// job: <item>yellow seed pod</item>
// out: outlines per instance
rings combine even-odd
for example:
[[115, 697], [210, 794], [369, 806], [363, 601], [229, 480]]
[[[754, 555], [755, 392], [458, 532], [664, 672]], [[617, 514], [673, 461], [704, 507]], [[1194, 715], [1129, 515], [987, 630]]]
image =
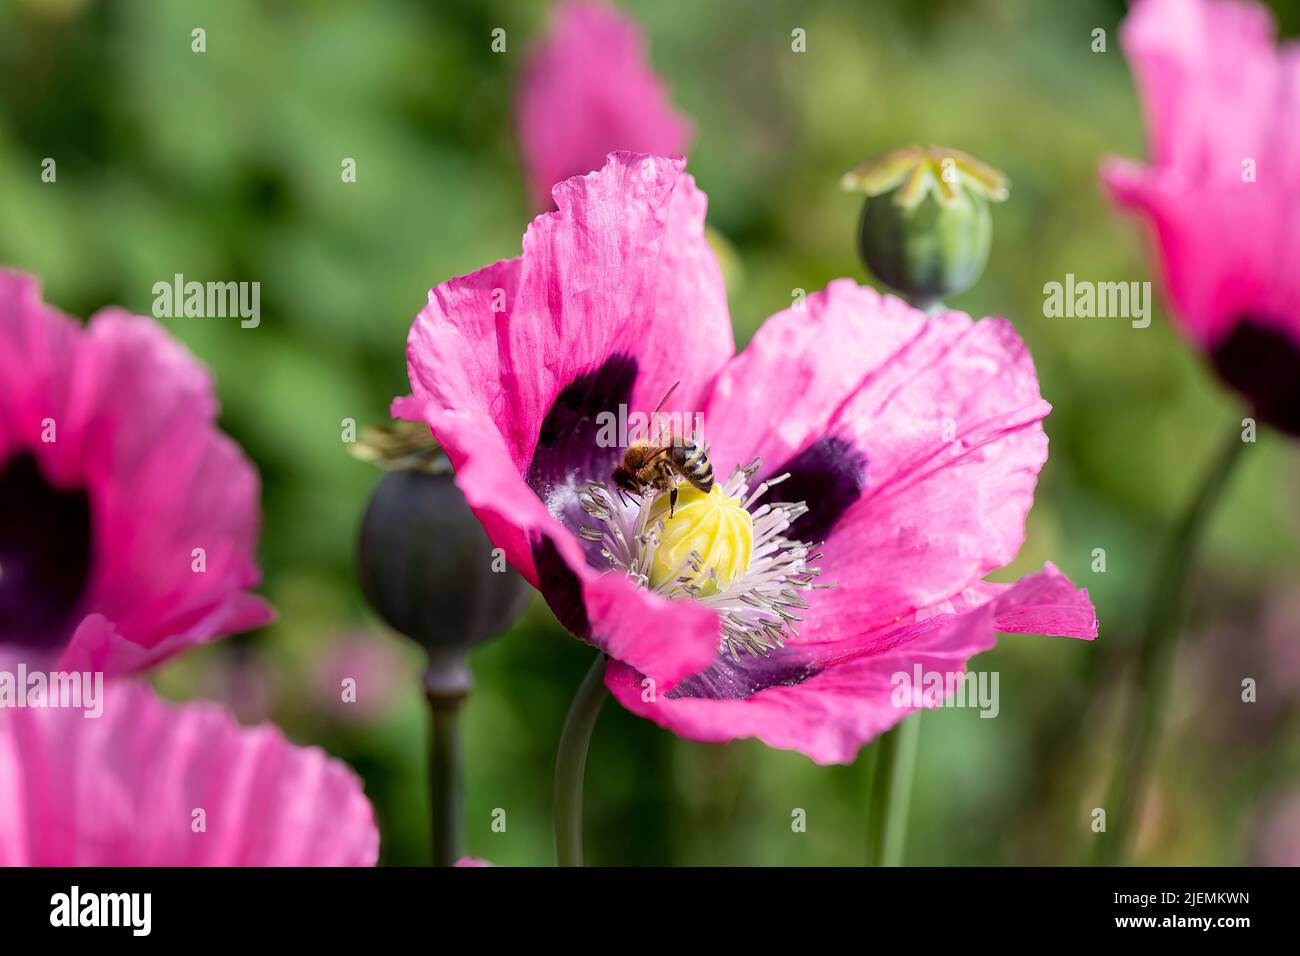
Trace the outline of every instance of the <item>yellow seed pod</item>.
[[679, 488], [679, 497], [673, 516], [669, 518], [669, 495], [662, 494], [651, 507], [650, 526], [661, 520], [664, 526], [651, 569], [651, 587], [660, 587], [684, 563], [693, 550], [702, 557], [701, 570], [697, 573], [685, 568], [685, 578], [699, 586], [701, 595], [715, 595], [748, 570], [753, 548], [753, 519], [740, 498], [728, 496], [716, 483], [708, 494], [683, 483]]

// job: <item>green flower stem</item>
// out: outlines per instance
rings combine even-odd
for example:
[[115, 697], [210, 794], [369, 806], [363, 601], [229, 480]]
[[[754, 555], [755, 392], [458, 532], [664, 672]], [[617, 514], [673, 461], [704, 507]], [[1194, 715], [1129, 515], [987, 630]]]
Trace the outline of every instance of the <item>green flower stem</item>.
[[460, 718], [466, 694], [442, 694], [431, 690], [426, 693], [431, 719], [429, 739], [433, 865], [438, 866], [452, 866], [461, 856], [460, 846], [463, 792]]
[[917, 752], [919, 748], [921, 712], [917, 711], [907, 717], [878, 740], [875, 746], [869, 778], [868, 864], [875, 866], [901, 866], [904, 860], [910, 799]]
[[874, 865], [881, 839], [878, 830], [878, 821], [882, 820], [882, 815], [876, 812], [876, 800], [880, 775], [882, 741], [879, 737], [865, 749], [859, 758], [863, 766], [864, 774], [864, 802], [867, 808], [865, 856], [867, 865]]
[[1124, 731], [1128, 744], [1112, 782], [1106, 805], [1109, 831], [1099, 836], [1097, 860], [1109, 866], [1131, 853], [1143, 797], [1152, 768], [1153, 757], [1168, 696], [1178, 636], [1181, 630], [1187, 582], [1195, 554], [1211, 516], [1245, 444], [1237, 425], [1219, 451], [1193, 499], [1165, 543], [1155, 574], [1137, 655], [1134, 686], [1138, 695], [1131, 724]]
[[583, 820], [583, 784], [588, 747], [601, 708], [609, 694], [604, 682], [606, 655], [600, 651], [578, 690], [569, 710], [562, 732], [557, 754], [553, 806], [557, 863], [561, 866], [583, 866], [582, 826]]

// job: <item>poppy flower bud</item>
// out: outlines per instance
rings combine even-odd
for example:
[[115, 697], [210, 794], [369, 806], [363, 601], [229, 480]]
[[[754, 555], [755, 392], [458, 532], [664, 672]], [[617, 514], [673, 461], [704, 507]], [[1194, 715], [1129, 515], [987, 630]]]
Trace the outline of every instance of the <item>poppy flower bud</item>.
[[362, 592], [375, 611], [394, 629], [416, 641], [429, 652], [430, 662], [426, 681], [431, 692], [463, 693], [470, 685], [466, 659], [471, 648], [505, 631], [522, 613], [531, 589], [497, 552], [457, 486], [444, 457], [440, 457], [421, 468], [404, 467], [387, 473], [374, 490], [361, 525], [356, 559]]
[[748, 571], [753, 550], [754, 534], [753, 519], [740, 498], [728, 496], [716, 483], [708, 494], [686, 485], [680, 486], [678, 500], [670, 515], [669, 495], [661, 495], [650, 510], [649, 525], [662, 521], [663, 527], [651, 564], [651, 588], [658, 588], [673, 578], [697, 588], [699, 596], [710, 596], [724, 589], [734, 580]]
[[1009, 184], [1004, 175], [961, 151], [915, 146], [890, 151], [861, 164], [842, 178], [842, 188], [867, 194], [859, 227], [859, 251], [868, 269], [881, 281], [900, 293], [921, 309], [971, 288], [983, 272], [991, 247], [992, 225], [988, 204], [1007, 199]]

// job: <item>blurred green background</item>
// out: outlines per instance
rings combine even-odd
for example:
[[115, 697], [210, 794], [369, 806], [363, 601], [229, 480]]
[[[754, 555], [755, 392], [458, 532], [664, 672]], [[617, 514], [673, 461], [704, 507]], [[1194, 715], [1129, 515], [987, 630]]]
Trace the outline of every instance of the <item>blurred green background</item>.
[[[540, 2], [3, 0], [0, 4], [0, 263], [38, 274], [50, 301], [82, 317], [109, 303], [149, 314], [154, 283], [174, 275], [262, 282], [262, 326], [245, 330], [234, 320], [170, 319], [166, 325], [214, 370], [227, 429], [255, 460], [264, 481], [263, 590], [279, 611], [278, 624], [189, 654], [156, 675], [168, 696], [223, 698], [245, 720], [275, 719], [295, 740], [320, 744], [362, 773], [382, 824], [384, 862], [416, 865], [429, 859], [419, 654], [385, 631], [362, 602], [352, 570], [356, 525], [379, 473], [347, 455], [342, 421], [379, 422], [406, 385], [404, 337], [431, 284], [515, 253], [531, 214], [512, 117], [517, 71], [549, 13]], [[1067, 275], [1100, 281], [1153, 279], [1138, 226], [1115, 215], [1100, 194], [1095, 169], [1106, 154], [1143, 155], [1141, 113], [1114, 31], [1124, 7], [1114, 0], [855, 3], [642, 0], [617, 4], [645, 27], [656, 67], [697, 129], [689, 166], [710, 199], [710, 223], [734, 245], [730, 298], [739, 343], [799, 288], [814, 290], [841, 274], [864, 278], [852, 246], [860, 200], [837, 190], [839, 175], [867, 155], [914, 141], [961, 147], [1009, 173], [1012, 199], [995, 210], [994, 255], [982, 282], [952, 304], [974, 314], [1008, 315], [1031, 347], [1048, 400], [1051, 446], [1017, 573], [1053, 560], [1094, 595], [1102, 625], [1097, 643], [1009, 636], [974, 666], [1001, 672], [999, 719], [955, 709], [925, 715], [907, 859], [922, 864], [1070, 863], [1088, 859], [1091, 820], [1117, 740], [1115, 710], [1159, 539], [1220, 439], [1245, 414], [1173, 332], [1161, 306], [1145, 331], [1121, 319], [1044, 318], [1042, 285]], [[1296, 449], [1265, 430], [1229, 489], [1201, 562], [1140, 859], [1152, 863], [1258, 861], [1287, 829], [1300, 768], [1300, 601], [1300, 514]], [[858, 864], [865, 844], [864, 767], [827, 767], [747, 741], [717, 748], [681, 740], [608, 704], [596, 732], [588, 770], [588, 861], [603, 864]], [[476, 685], [466, 716], [468, 851], [501, 864], [551, 863], [550, 772], [564, 711], [592, 656], [537, 603], [517, 627], [473, 657]], [[363, 707], [338, 705], [338, 674], [358, 676]], [[1300, 30], [1300, 9], [1277, 7], [1285, 33]], [[1259, 704], [1240, 703], [1243, 676], [1259, 681]], [[57, 183], [40, 182], [42, 158], [57, 159]], [[356, 158], [358, 182], [340, 182], [342, 158]], [[807, 30], [807, 53], [789, 51], [793, 27]], [[207, 53], [191, 53], [192, 28], [207, 30]], [[807, 810], [807, 833], [791, 832], [792, 809]], [[507, 30], [507, 53], [489, 50], [495, 27]], [[1107, 52], [1090, 51], [1096, 27], [1107, 31]], [[507, 811], [506, 833], [491, 832], [494, 809]], [[1106, 549], [1106, 572], [1092, 571], [1094, 548]]]

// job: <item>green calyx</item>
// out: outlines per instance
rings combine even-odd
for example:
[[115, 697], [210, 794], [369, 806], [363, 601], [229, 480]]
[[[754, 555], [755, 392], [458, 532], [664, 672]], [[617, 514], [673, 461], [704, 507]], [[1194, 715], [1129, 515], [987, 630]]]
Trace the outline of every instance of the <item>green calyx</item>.
[[879, 279], [922, 308], [972, 287], [982, 273], [991, 247], [992, 226], [988, 203], [1006, 200], [1010, 187], [1005, 175], [960, 151], [916, 146], [889, 151], [863, 163], [845, 175], [840, 183], [845, 190], [863, 192], [867, 196], [859, 228], [859, 249], [866, 265]]
[[847, 191], [860, 191], [873, 198], [893, 192], [893, 202], [904, 208], [914, 208], [928, 195], [933, 195], [942, 206], [962, 205], [967, 195], [978, 195], [991, 202], [1001, 202], [1008, 198], [1010, 185], [1005, 175], [962, 151], [936, 147], [910, 146], [888, 151], [862, 163], [841, 177], [841, 187]]

